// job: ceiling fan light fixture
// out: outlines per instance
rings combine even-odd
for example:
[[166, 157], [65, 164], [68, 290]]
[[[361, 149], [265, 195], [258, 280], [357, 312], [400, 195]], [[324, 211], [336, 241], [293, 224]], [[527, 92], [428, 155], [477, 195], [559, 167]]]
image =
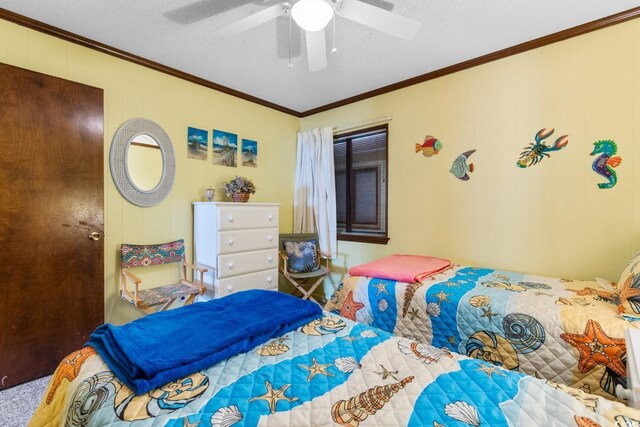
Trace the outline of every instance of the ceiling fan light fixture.
[[294, 4], [291, 10], [291, 16], [300, 27], [307, 31], [319, 31], [326, 27], [333, 17], [334, 13], [333, 7], [324, 0], [300, 0]]

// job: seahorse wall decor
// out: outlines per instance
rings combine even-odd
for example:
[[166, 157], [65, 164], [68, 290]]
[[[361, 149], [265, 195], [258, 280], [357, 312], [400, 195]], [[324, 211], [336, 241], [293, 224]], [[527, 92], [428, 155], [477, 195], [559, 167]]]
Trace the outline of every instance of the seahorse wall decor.
[[622, 159], [620, 156], [616, 156], [617, 150], [617, 144], [612, 140], [599, 140], [594, 143], [594, 148], [590, 155], [595, 155], [600, 154], [594, 161], [592, 167], [595, 172], [608, 180], [604, 183], [598, 183], [598, 187], [601, 189], [608, 189], [614, 187], [617, 183], [617, 176], [616, 172], [613, 168], [617, 167], [621, 163]]

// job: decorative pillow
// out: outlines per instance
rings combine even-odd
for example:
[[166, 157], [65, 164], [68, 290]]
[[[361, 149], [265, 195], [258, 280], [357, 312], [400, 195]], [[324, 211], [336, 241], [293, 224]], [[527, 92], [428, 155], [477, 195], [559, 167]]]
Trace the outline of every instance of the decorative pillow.
[[637, 253], [627, 265], [623, 271], [617, 285], [617, 289], [619, 293], [620, 303], [618, 306], [618, 313], [640, 314], [640, 253]]
[[317, 256], [316, 243], [316, 239], [306, 241], [284, 241], [283, 244], [286, 255], [289, 257], [288, 262], [288, 271], [291, 273], [302, 273], [311, 272], [319, 269], [320, 267], [319, 261]]

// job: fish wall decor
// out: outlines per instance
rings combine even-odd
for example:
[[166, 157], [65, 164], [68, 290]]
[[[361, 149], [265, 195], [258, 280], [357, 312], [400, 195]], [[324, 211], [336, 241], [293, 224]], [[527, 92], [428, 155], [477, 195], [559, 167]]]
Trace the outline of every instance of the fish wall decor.
[[600, 140], [594, 143], [594, 148], [590, 155], [600, 154], [594, 161], [591, 168], [598, 174], [606, 178], [608, 182], [597, 184], [600, 189], [608, 189], [614, 187], [617, 183], [617, 173], [613, 168], [617, 167], [622, 161], [622, 157], [614, 155], [617, 153], [617, 144], [612, 140]]
[[443, 145], [437, 138], [430, 135], [426, 135], [423, 144], [415, 143], [415, 152], [417, 153], [422, 152], [423, 155], [428, 158], [438, 154], [441, 149], [442, 151]]
[[450, 171], [455, 177], [461, 180], [466, 181], [470, 178], [468, 174], [474, 172], [474, 167], [473, 163], [467, 164], [467, 159], [477, 150], [475, 149], [464, 152], [453, 161]]
[[517, 166], [521, 168], [532, 166], [540, 162], [545, 156], [550, 158], [549, 152], [558, 151], [564, 148], [569, 143], [568, 135], [565, 135], [558, 137], [552, 146], [547, 145], [542, 141], [554, 134], [554, 129], [547, 130], [545, 127], [536, 133], [535, 138], [535, 143], [532, 143], [525, 147], [524, 151], [520, 154], [520, 158], [517, 162]]

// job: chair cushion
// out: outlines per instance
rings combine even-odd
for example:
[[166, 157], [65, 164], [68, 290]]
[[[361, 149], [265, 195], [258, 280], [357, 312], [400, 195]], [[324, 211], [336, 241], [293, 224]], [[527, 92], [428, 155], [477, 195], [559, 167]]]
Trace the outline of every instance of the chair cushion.
[[199, 291], [187, 285], [179, 283], [179, 284], [168, 285], [149, 289], [141, 290], [137, 293], [140, 300], [140, 306], [145, 307], [150, 307], [168, 302], [169, 300], [178, 298], [183, 296], [199, 294]]
[[283, 245], [286, 254], [289, 258], [287, 271], [291, 273], [305, 273], [315, 271], [319, 269], [320, 265], [317, 254], [316, 243], [316, 239], [305, 241], [283, 241]]
[[294, 273], [290, 272], [290, 276], [294, 279], [307, 279], [314, 278], [328, 274], [328, 270], [325, 267], [321, 266], [318, 269], [310, 272], [298, 273]]

